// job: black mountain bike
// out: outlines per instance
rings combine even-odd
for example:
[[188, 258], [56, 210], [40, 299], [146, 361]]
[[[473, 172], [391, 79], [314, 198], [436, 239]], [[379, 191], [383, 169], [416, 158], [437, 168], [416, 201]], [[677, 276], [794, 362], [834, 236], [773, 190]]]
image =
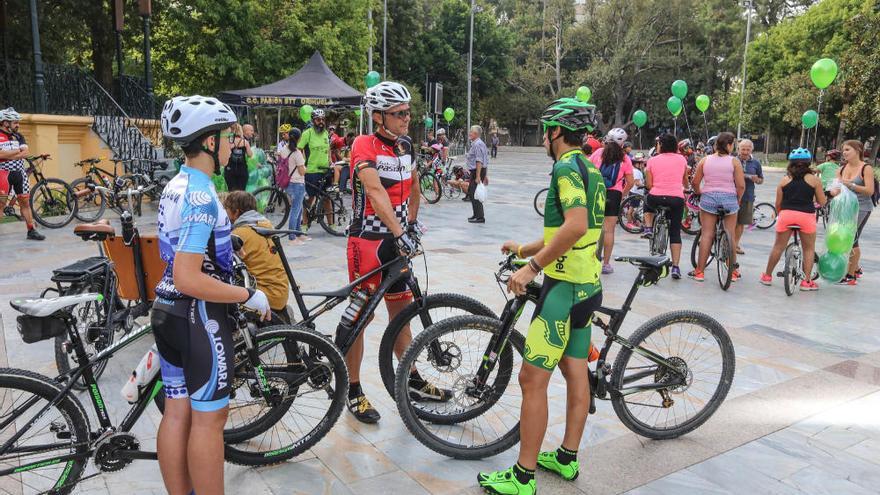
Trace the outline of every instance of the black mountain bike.
[[78, 220], [85, 222], [94, 222], [101, 218], [108, 207], [119, 214], [127, 210], [138, 216], [142, 214], [142, 199], [144, 195], [153, 195], [158, 188], [158, 184], [145, 174], [117, 174], [116, 171], [121, 163], [124, 167], [133, 161], [125, 159], [111, 159], [114, 164], [113, 173], [96, 166], [102, 160], [98, 158], [91, 158], [75, 163], [76, 166], [83, 167], [86, 171], [84, 177], [74, 180], [71, 184], [77, 204], [75, 215]]
[[65, 226], [73, 219], [76, 212], [76, 203], [72, 187], [65, 181], [55, 178], [46, 178], [42, 172], [42, 164], [51, 156], [47, 154], [25, 158], [29, 165], [26, 171], [28, 176], [33, 175], [36, 184], [30, 190], [29, 204], [35, 221], [47, 228], [60, 228]]
[[[348, 285], [337, 290], [324, 292], [301, 292], [283, 250], [281, 239], [297, 231], [265, 229], [258, 227], [252, 227], [255, 232], [270, 239], [287, 275], [300, 318], [297, 324], [315, 330], [315, 320], [321, 315], [352, 297], [367, 297], [356, 323], [347, 335], [336, 335], [335, 342], [342, 353], [346, 354], [359, 334], [363, 332], [388, 289], [399, 280], [405, 279], [414, 299], [390, 321], [383, 334], [378, 353], [380, 374], [387, 391], [394, 397], [393, 393], [397, 358], [394, 352], [395, 343], [404, 329], [409, 328], [414, 336], [438, 321], [458, 315], [480, 315], [493, 318], [497, 317], [493, 311], [479, 301], [463, 295], [447, 293], [429, 294], [423, 293], [412, 270], [411, 258], [402, 255], [365, 274]], [[386, 269], [388, 274], [375, 292], [371, 295], [361, 294], [356, 287], [374, 275]], [[306, 304], [305, 297], [319, 297], [324, 299], [311, 307]]]
[[[714, 259], [717, 263], [717, 274], [719, 283], [722, 289], [726, 291], [730, 287], [734, 270], [738, 269], [738, 264], [734, 263], [732, 258], [733, 252], [731, 237], [725, 230], [723, 220], [728, 212], [721, 207], [716, 214], [717, 218], [715, 229], [715, 238], [710, 246], [709, 254], [707, 258], [706, 267], [710, 265]], [[698, 267], [699, 249], [701, 235], [700, 231], [694, 239], [691, 251], [691, 263], [694, 268]]]
[[[328, 174], [323, 177], [319, 184], [319, 192], [310, 206], [308, 197], [304, 203], [304, 215], [307, 219], [306, 227], [310, 227], [313, 222], [317, 220], [324, 230], [333, 236], [344, 237], [351, 219], [351, 212], [345, 205], [342, 193], [338, 190], [327, 185], [328, 178], [333, 176]], [[287, 226], [291, 208], [290, 199], [285, 191], [274, 185], [256, 189], [253, 194], [257, 202], [258, 209], [270, 222], [277, 230]]]
[[658, 205], [656, 214], [654, 216], [653, 233], [649, 239], [649, 251], [652, 256], [661, 256], [665, 255], [669, 244], [669, 217], [670, 208]]
[[[541, 286], [534, 282], [527, 286], [526, 293], [508, 301], [499, 320], [480, 316], [461, 316], [439, 322], [417, 336], [402, 358], [398, 368], [395, 386], [398, 409], [407, 428], [421, 443], [438, 453], [460, 459], [479, 459], [500, 453], [519, 441], [521, 394], [516, 376], [523, 361], [524, 337], [514, 329], [527, 301], [536, 302], [540, 296]], [[672, 439], [692, 431], [708, 420], [724, 400], [733, 380], [735, 364], [734, 346], [722, 325], [708, 315], [692, 311], [674, 311], [656, 316], [636, 329], [628, 340], [618, 333], [640, 287], [655, 284], [667, 271], [671, 264], [666, 257], [617, 257], [617, 261], [628, 262], [638, 267], [639, 272], [621, 309], [600, 308], [597, 312], [609, 316], [608, 324], [594, 316], [593, 323], [604, 331], [605, 341], [600, 351], [595, 371], [590, 371], [591, 397], [611, 401], [618, 418], [633, 432], [652, 439]], [[439, 387], [450, 389], [454, 398], [446, 403], [417, 401], [405, 393], [411, 369]], [[526, 262], [510, 256], [503, 261], [496, 278], [502, 289], [510, 275]], [[613, 344], [621, 346], [612, 366], [606, 359]]]

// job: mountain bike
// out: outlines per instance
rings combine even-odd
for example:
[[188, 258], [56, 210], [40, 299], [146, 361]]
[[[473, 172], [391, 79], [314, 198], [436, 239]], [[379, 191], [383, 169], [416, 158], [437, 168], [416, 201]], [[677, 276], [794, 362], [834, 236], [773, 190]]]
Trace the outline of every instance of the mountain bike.
[[[807, 276], [804, 271], [803, 264], [803, 252], [799, 237], [800, 227], [792, 225], [788, 227], [792, 232], [792, 240], [785, 249], [784, 256], [784, 266], [783, 271], [777, 272], [777, 276], [784, 278], [784, 286], [787, 295], [791, 296], [796, 292], [801, 281], [806, 280]], [[814, 252], [814, 261], [810, 276], [811, 281], [817, 280], [819, 276], [818, 267], [819, 257]]]
[[544, 217], [544, 209], [549, 188], [543, 188], [537, 192], [533, 200], [533, 206], [535, 210], [539, 216]]
[[[407, 428], [423, 445], [440, 454], [459, 459], [479, 459], [505, 451], [519, 441], [520, 408], [522, 399], [516, 375], [522, 365], [525, 338], [514, 329], [527, 302], [538, 302], [542, 285], [532, 281], [524, 294], [508, 300], [499, 319], [476, 316], [459, 316], [436, 323], [416, 337], [399, 362], [395, 387], [398, 409]], [[609, 317], [608, 323], [594, 316], [593, 324], [604, 331], [605, 339], [594, 370], [590, 370], [591, 411], [595, 411], [595, 399], [610, 400], [618, 418], [631, 431], [650, 439], [673, 439], [692, 431], [708, 420], [725, 399], [734, 378], [735, 352], [729, 336], [721, 324], [706, 314], [688, 310], [668, 312], [654, 317], [636, 329], [628, 340], [619, 334], [639, 288], [655, 284], [667, 273], [671, 263], [666, 257], [617, 257], [616, 261], [632, 263], [639, 272], [621, 309], [600, 307], [597, 312]], [[413, 371], [438, 386], [452, 390], [453, 399], [446, 403], [419, 401], [407, 395], [407, 380]], [[501, 262], [496, 279], [503, 291], [509, 276], [526, 262], [511, 255]], [[606, 360], [614, 343], [621, 347], [613, 364]]]
[[643, 232], [644, 218], [644, 210], [645, 196], [638, 194], [631, 194], [622, 201], [620, 213], [618, 216], [618, 223], [626, 232], [635, 234]]
[[[120, 423], [112, 423], [102, 394], [92, 369], [152, 330], [149, 325], [142, 326], [95, 356], [89, 357], [76, 329], [75, 315], [69, 310], [79, 304], [89, 302], [100, 303], [103, 297], [95, 292], [49, 299], [15, 300], [10, 304], [23, 315], [18, 317], [19, 332], [27, 344], [67, 334], [80, 363], [65, 376], [54, 379], [23, 369], [0, 368], [0, 393], [3, 397], [0, 428], [0, 484], [14, 492], [67, 494], [74, 491], [90, 458], [94, 460], [98, 472], [86, 478], [123, 468], [136, 459], [156, 459], [156, 453], [141, 451], [139, 439], [130, 432], [146, 408], [162, 389], [160, 375], [154, 376]], [[348, 377], [343, 358], [328, 339], [302, 328], [272, 327], [252, 333], [245, 320], [239, 316], [235, 363], [230, 364], [234, 393], [230, 400], [230, 415], [257, 412], [256, 420], [245, 423], [241, 429], [224, 431], [225, 457], [229, 462], [245, 465], [267, 465], [288, 459], [310, 448], [330, 430], [341, 413], [348, 387]], [[283, 441], [274, 426], [280, 424], [289, 432], [300, 425], [284, 423], [284, 417], [293, 404], [307, 395], [330, 398], [331, 406], [305, 435], [289, 442]], [[73, 384], [83, 380], [99, 426], [91, 430], [85, 408], [73, 392]], [[238, 408], [239, 394], [249, 399]]]
[[[71, 186], [66, 182], [57, 178], [46, 178], [42, 172], [42, 164], [51, 157], [48, 153], [24, 158], [27, 164], [24, 180], [29, 181], [33, 175], [34, 186], [30, 186], [28, 202], [35, 221], [46, 228], [60, 228], [66, 226], [73, 218], [75, 214], [76, 204]], [[17, 202], [12, 196], [7, 199], [7, 203], [4, 209], [4, 216], [14, 217], [19, 221], [23, 220], [22, 216], [16, 209]], [[11, 191], [0, 190], [0, 194], [5, 195]], [[7, 170], [2, 172], [8, 176]]]
[[[733, 272], [738, 268], [738, 264], [734, 263], [732, 258], [733, 250], [730, 235], [725, 231], [723, 220], [728, 213], [726, 209], [720, 208], [716, 213], [717, 218], [715, 228], [715, 237], [710, 247], [709, 253], [706, 263], [707, 268], [713, 260], [717, 262], [717, 275], [720, 286], [724, 291], [728, 290], [732, 281]], [[698, 267], [699, 249], [701, 236], [702, 232], [698, 232], [693, 242], [691, 252], [691, 263], [694, 268]]]
[[649, 239], [649, 251], [652, 256], [660, 256], [665, 255], [669, 242], [669, 221], [668, 216], [671, 210], [667, 207], [657, 205], [657, 212], [654, 217], [653, 233]]
[[[401, 333], [408, 327], [414, 336], [436, 322], [455, 315], [470, 314], [497, 317], [493, 311], [477, 300], [462, 295], [449, 293], [427, 294], [423, 292], [412, 270], [412, 257], [400, 256], [363, 275], [346, 286], [333, 291], [301, 292], [283, 249], [282, 238], [298, 231], [266, 229], [258, 227], [251, 227], [254, 231], [270, 240], [287, 276], [300, 317], [297, 324], [313, 329], [317, 318], [339, 304], [357, 297], [365, 297], [366, 301], [355, 324], [346, 335], [335, 335], [335, 342], [342, 353], [346, 354], [359, 334], [364, 331], [372, 316], [388, 289], [401, 279], [405, 279], [414, 299], [390, 321], [383, 334], [378, 353], [380, 374], [387, 391], [393, 396], [394, 379], [397, 359], [393, 349]], [[365, 294], [357, 286], [383, 270], [387, 270], [387, 275], [383, 276], [383, 281], [374, 294]], [[305, 301], [305, 297], [318, 297], [323, 299], [310, 307]]]
[[[304, 219], [307, 219], [306, 228], [310, 227], [313, 222], [317, 221], [327, 233], [339, 237], [345, 236], [351, 219], [351, 212], [346, 206], [341, 192], [326, 183], [333, 176], [329, 174], [323, 177], [319, 183], [319, 192], [310, 206], [308, 196], [304, 203]], [[257, 201], [258, 211], [264, 215], [277, 230], [286, 227], [291, 210], [290, 199], [285, 191], [272, 184], [256, 190], [252, 193]]]
[[777, 213], [775, 206], [767, 202], [754, 204], [753, 215], [753, 219], [751, 227], [765, 230], [775, 225]]
[[76, 218], [84, 222], [94, 222], [101, 218], [108, 207], [119, 214], [126, 210], [130, 211], [139, 217], [142, 213], [142, 196], [148, 194], [152, 194], [159, 186], [145, 174], [116, 174], [119, 164], [127, 165], [134, 160], [124, 159], [111, 159], [114, 164], [113, 171], [108, 171], [97, 166], [101, 162], [101, 158], [89, 158], [74, 164], [86, 170], [84, 177], [74, 180], [71, 184], [77, 203]]

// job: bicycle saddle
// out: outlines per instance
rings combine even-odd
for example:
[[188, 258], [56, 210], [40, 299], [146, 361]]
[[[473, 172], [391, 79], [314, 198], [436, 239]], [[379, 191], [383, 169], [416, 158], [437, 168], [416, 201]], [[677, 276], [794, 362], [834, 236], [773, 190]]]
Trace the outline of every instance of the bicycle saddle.
[[262, 236], [269, 237], [277, 235], [299, 235], [303, 232], [296, 230], [274, 229], [259, 227], [252, 225], [250, 227], [258, 234]]
[[96, 293], [85, 293], [75, 295], [63, 296], [52, 298], [24, 299], [18, 299], [10, 301], [10, 305], [16, 310], [27, 315], [37, 317], [47, 317], [62, 309], [79, 304], [84, 303], [103, 300], [103, 295]]
[[801, 230], [801, 226], [797, 225], [790, 225], [786, 227], [789, 230]]
[[115, 237], [115, 230], [108, 219], [102, 219], [92, 223], [86, 223], [75, 226], [74, 230], [74, 234], [80, 237], [84, 240], [103, 240], [109, 237]]
[[659, 269], [671, 262], [667, 256], [623, 256], [621, 257], [616, 257], [615, 260], [621, 262], [627, 262], [640, 267]]

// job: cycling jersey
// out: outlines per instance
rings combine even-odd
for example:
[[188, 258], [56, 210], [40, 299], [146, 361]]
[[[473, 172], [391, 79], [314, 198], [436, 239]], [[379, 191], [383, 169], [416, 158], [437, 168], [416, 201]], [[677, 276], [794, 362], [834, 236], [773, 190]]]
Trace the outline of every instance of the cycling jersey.
[[[16, 195], [25, 196], [29, 195], [29, 183], [24, 159], [18, 159], [14, 160], [0, 160], [0, 170], [5, 170], [9, 172], [7, 177], [8, 185], [8, 192], [14, 192]], [[24, 137], [20, 134], [14, 132], [10, 133], [0, 130], [0, 150], [5, 151], [18, 151], [22, 145], [26, 144]]]
[[[573, 150], [566, 153], [554, 164], [550, 186], [545, 204], [544, 221], [544, 243], [548, 244], [564, 222], [564, 212], [575, 207], [587, 207], [588, 230], [569, 251], [544, 268], [544, 273], [548, 277], [577, 284], [599, 284], [600, 262], [596, 256], [597, 245], [604, 220], [606, 196], [606, 190], [601, 173], [585, 157], [581, 150]], [[578, 160], [586, 168], [588, 184], [585, 188]]]
[[412, 173], [414, 165], [412, 142], [404, 138], [394, 141], [377, 134], [356, 137], [352, 147], [350, 166], [353, 179], [353, 213], [349, 233], [350, 237], [360, 237], [368, 239], [379, 239], [392, 237], [392, 231], [381, 220], [375, 210], [358, 175], [359, 171], [368, 168], [376, 169], [383, 187], [386, 191], [398, 221], [405, 228], [407, 224], [408, 206], [412, 183]]
[[178, 173], [168, 184], [163, 191], [159, 206], [158, 222], [160, 249], [160, 253], [167, 266], [162, 278], [156, 288], [156, 293], [159, 298], [167, 300], [183, 299], [187, 297], [176, 289], [173, 282], [173, 266], [175, 254], [179, 252], [203, 254], [202, 272], [225, 282], [232, 281], [232, 248], [230, 239], [231, 225], [226, 213], [219, 201], [211, 178], [199, 170], [183, 165]]

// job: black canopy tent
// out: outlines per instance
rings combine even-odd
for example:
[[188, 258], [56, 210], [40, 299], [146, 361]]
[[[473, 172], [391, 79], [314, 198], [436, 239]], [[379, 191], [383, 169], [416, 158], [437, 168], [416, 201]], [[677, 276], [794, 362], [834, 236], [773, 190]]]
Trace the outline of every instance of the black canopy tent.
[[235, 107], [262, 108], [276, 108], [278, 112], [277, 124], [280, 125], [282, 108], [293, 108], [307, 105], [324, 109], [360, 108], [362, 101], [362, 95], [334, 74], [327, 65], [319, 51], [315, 51], [307, 63], [294, 74], [278, 81], [254, 88], [220, 92], [218, 99]]

